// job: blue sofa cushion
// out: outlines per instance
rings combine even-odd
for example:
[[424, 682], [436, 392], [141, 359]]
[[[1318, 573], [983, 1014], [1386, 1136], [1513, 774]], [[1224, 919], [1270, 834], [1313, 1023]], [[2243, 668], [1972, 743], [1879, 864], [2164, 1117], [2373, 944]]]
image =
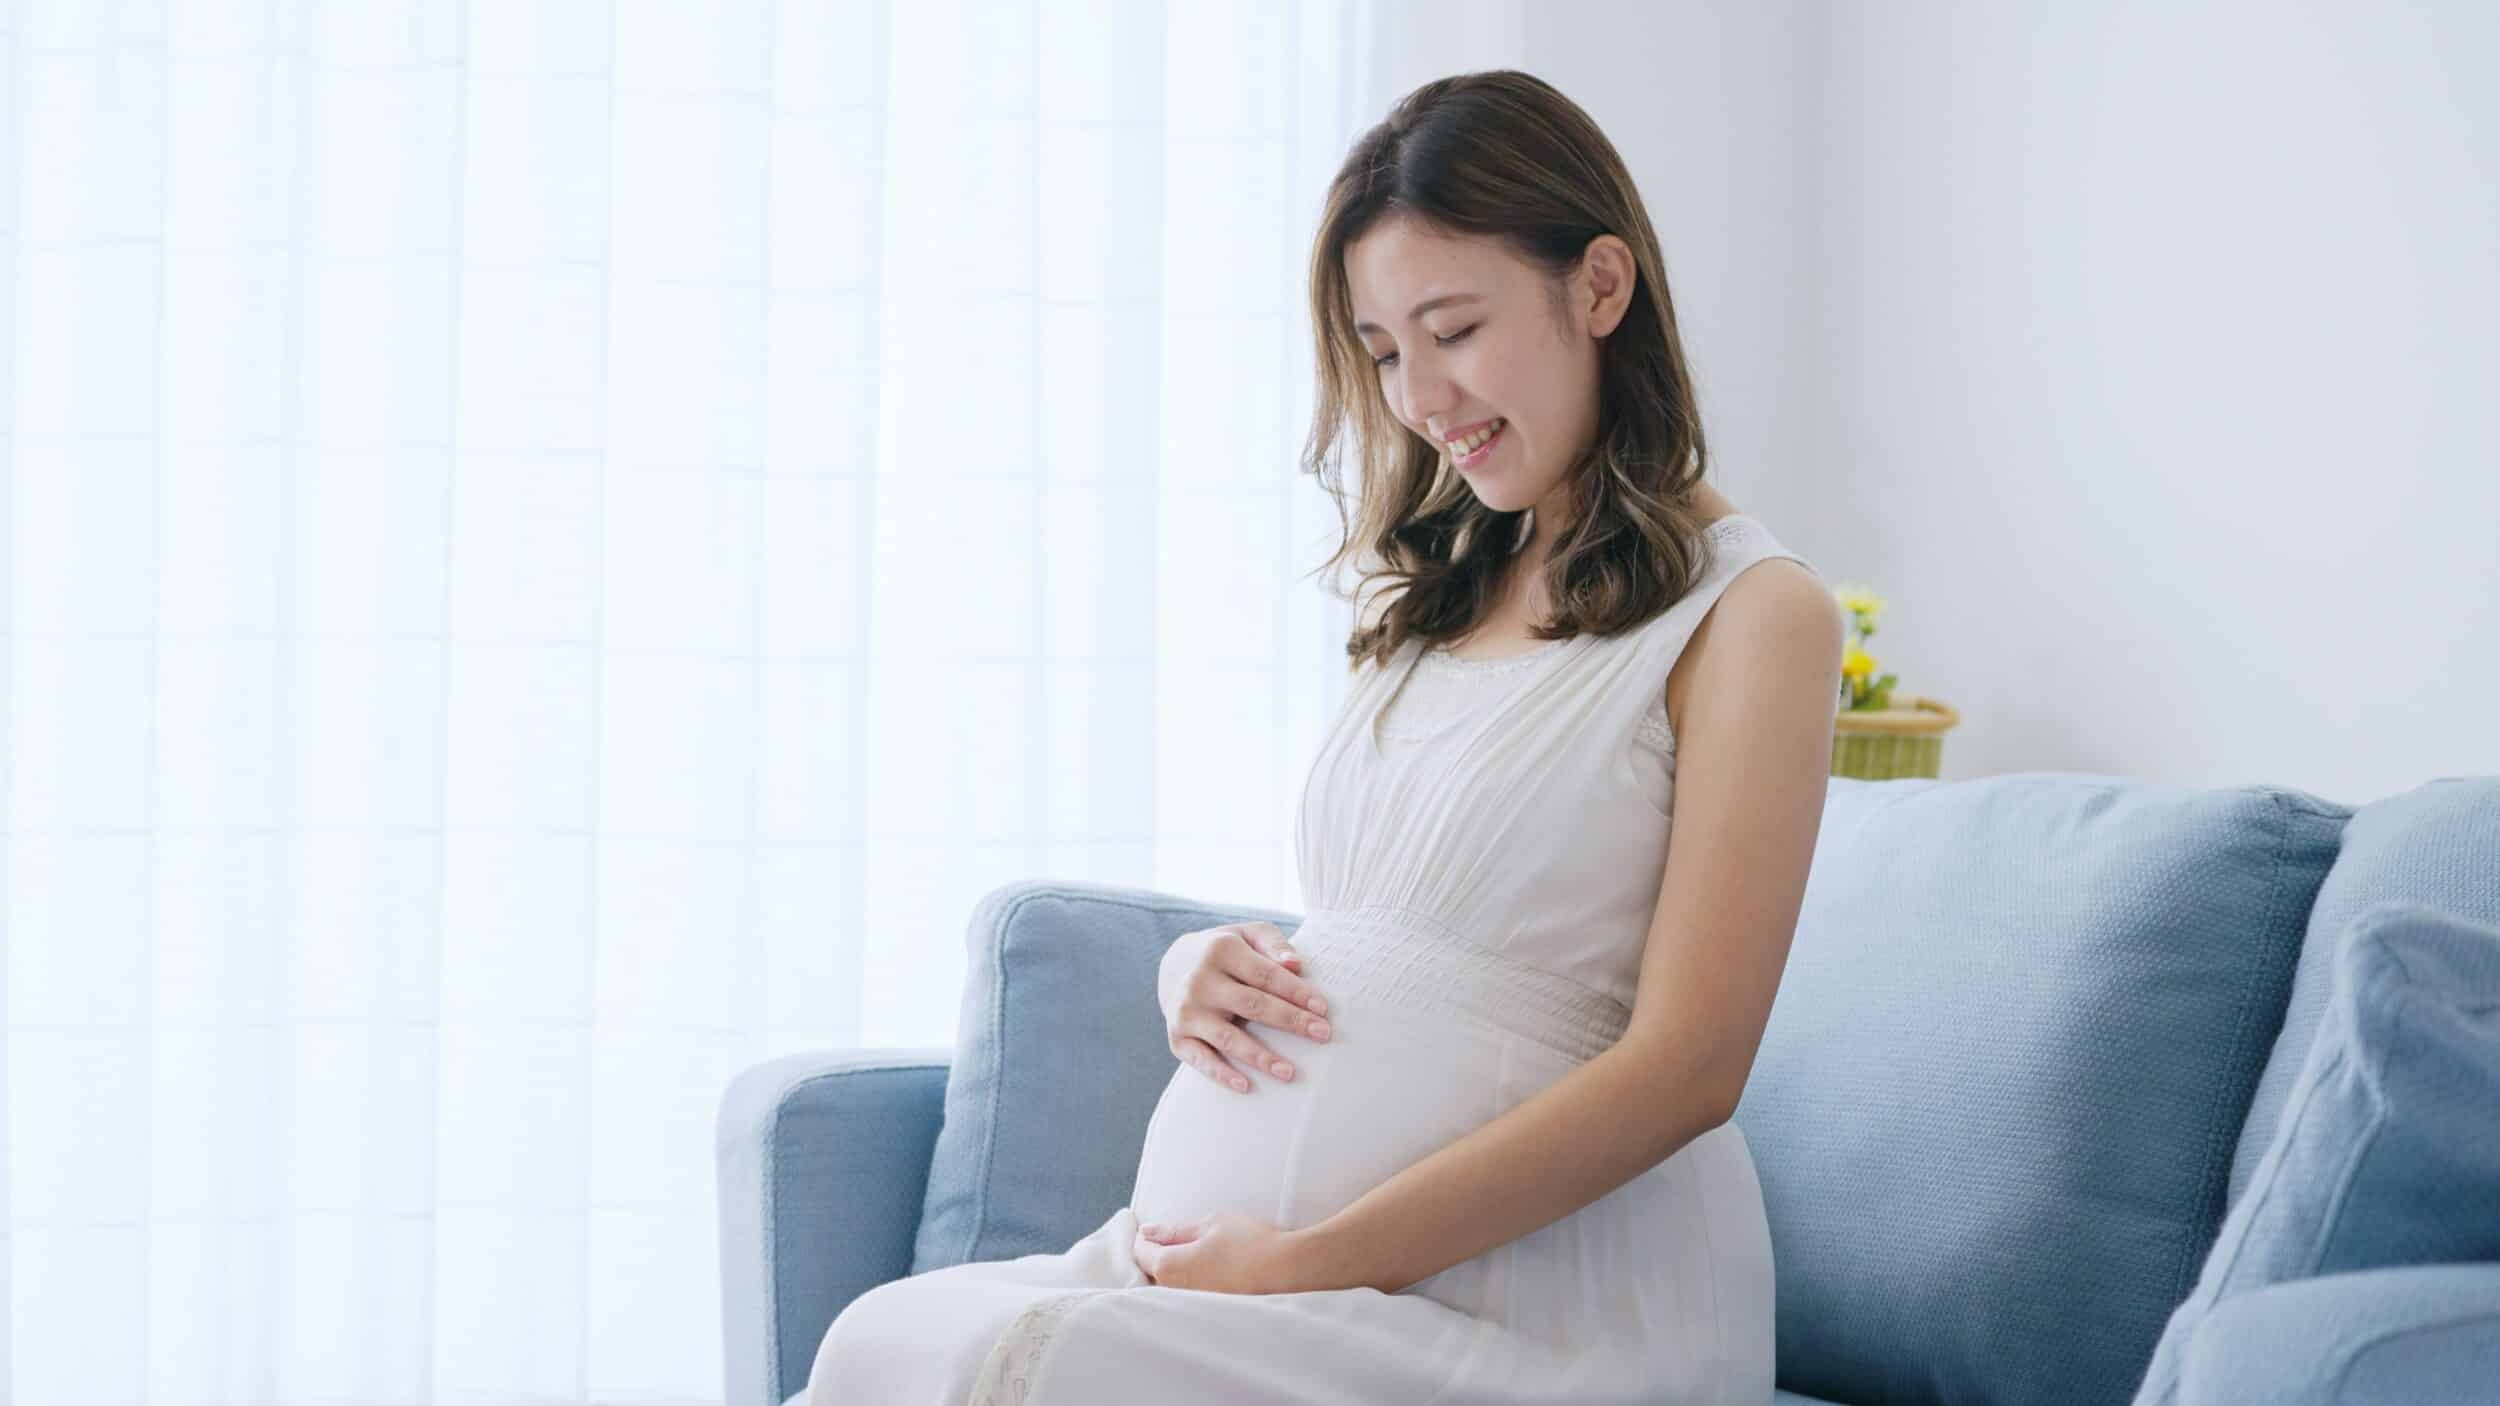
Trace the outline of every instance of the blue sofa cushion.
[[2222, 1229], [2192, 1293], [2174, 1310], [2137, 1398], [2138, 1406], [2167, 1406], [2176, 1396], [2182, 1353], [2220, 1301], [2274, 1284], [2358, 1270], [2500, 1259], [2500, 999], [2500, 931], [2421, 904], [2393, 901], [2367, 910], [2336, 942], [2333, 997], [2274, 1139]]
[[2491, 1401], [2500, 1378], [2500, 1263], [2394, 1267], [2300, 1280], [2222, 1300], [2189, 1341], [2180, 1364], [2179, 1406], [2350, 1406], [2362, 1402], [2404, 1406]]
[[1187, 931], [1258, 918], [1293, 933], [1300, 917], [1262, 908], [1217, 908], [1157, 892], [1099, 884], [1032, 880], [1007, 883], [984, 896], [969, 925], [967, 975], [944, 1106], [914, 1245], [911, 1272], [1066, 1249], [1129, 1201], [1150, 1115], [1178, 1062], [1170, 1052], [1155, 987], [1159, 961], [1171, 941]]
[[1738, 1113], [1764, 1186], [1777, 1268], [1779, 1386], [1840, 1401], [2025, 1403], [2126, 1400], [2217, 1230], [2234, 1140], [2284, 1006], [2306, 916], [2351, 810], [2295, 791], [2258, 786], [2206, 791], [2082, 774], [2028, 773], [1957, 782], [1833, 780], [1787, 969]]
[[2500, 926], [2500, 873], [2495, 873], [2495, 856], [2500, 856], [2500, 776], [2442, 778], [2361, 807], [2346, 825], [2338, 858], [2319, 891], [2285, 1015], [2235, 1151], [2229, 1198], [2234, 1205], [2269, 1144], [2328, 1003], [2331, 960], [2338, 938], [2364, 910], [2389, 900], [2415, 900], [2483, 924]]

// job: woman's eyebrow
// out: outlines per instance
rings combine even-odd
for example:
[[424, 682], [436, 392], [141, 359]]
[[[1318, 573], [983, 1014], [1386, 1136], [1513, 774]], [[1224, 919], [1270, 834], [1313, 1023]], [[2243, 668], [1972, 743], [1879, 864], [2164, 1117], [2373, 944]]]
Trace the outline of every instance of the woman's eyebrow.
[[[1426, 312], [1444, 306], [1467, 302], [1480, 302], [1482, 297], [1473, 293], [1452, 293], [1429, 298], [1415, 305], [1408, 315], [1408, 320], [1413, 321]], [[1354, 326], [1357, 333], [1371, 333], [1386, 330], [1373, 323], [1358, 321]]]

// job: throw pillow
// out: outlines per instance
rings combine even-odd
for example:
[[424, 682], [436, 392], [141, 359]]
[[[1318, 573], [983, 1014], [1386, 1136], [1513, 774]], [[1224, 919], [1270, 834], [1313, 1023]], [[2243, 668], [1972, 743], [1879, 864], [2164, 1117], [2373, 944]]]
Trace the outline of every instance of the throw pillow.
[[2218, 1231], [2233, 1142], [2279, 1021], [2308, 914], [2350, 809], [2264, 785], [2206, 790], [2090, 774], [2025, 773], [1962, 781], [1833, 779], [1789, 962], [1736, 1118], [1762, 1180], [1776, 1263], [1778, 1386], [1808, 1397], [1914, 1406], [1971, 1401], [2020, 1406], [2126, 1400]]
[[2164, 1406], [2175, 1397], [2180, 1359], [2190, 1337], [2221, 1300], [2280, 1282], [2382, 1267], [2500, 1259], [2500, 1066], [2500, 931], [2418, 903], [2391, 900], [2364, 911], [2339, 942], [2330, 1005], [2276, 1135], [2219, 1234], [2192, 1293], [2173, 1311], [2136, 1400], [2139, 1406]]

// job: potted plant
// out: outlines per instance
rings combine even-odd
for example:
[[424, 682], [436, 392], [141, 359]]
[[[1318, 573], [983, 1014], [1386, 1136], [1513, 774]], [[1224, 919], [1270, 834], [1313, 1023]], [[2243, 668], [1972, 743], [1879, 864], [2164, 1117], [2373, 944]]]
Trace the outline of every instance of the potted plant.
[[1841, 585], [1833, 593], [1848, 621], [1831, 774], [1861, 779], [1936, 778], [1939, 774], [1944, 734], [1958, 723], [1958, 712], [1941, 700], [1913, 695], [1894, 696], [1897, 675], [1877, 672], [1877, 663], [1863, 646], [1875, 631], [1885, 603], [1867, 586]]

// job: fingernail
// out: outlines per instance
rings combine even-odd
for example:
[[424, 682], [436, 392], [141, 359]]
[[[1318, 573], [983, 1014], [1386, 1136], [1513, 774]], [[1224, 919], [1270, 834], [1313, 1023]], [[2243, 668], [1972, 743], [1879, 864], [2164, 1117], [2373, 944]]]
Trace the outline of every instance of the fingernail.
[[1326, 1015], [1328, 1008], [1328, 1004], [1324, 998], [1315, 997], [1311, 1003], [1314, 1013], [1321, 1015]]
[[1311, 1034], [1316, 1038], [1323, 1039], [1327, 1038], [1330, 1032], [1329, 1022], [1317, 1021], [1311, 1025]]

